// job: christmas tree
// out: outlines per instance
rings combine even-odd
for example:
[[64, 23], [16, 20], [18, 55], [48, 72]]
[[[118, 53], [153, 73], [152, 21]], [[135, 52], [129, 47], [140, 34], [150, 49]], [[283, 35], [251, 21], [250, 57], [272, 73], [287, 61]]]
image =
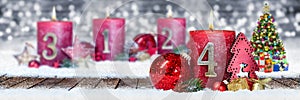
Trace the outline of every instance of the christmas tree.
[[251, 43], [247, 40], [246, 36], [242, 33], [239, 33], [235, 42], [232, 47], [231, 51], [234, 55], [230, 62], [229, 67], [228, 65], [227, 71], [232, 73], [231, 77], [230, 79], [232, 80], [238, 78], [238, 74], [244, 72], [248, 72], [248, 77], [251, 78], [257, 78], [255, 71], [257, 71], [259, 70], [256, 62], [255, 61], [253, 56], [252, 53], [254, 49], [253, 48], [251, 45]]
[[265, 72], [280, 71], [288, 70], [288, 63], [286, 59], [286, 53], [283, 45], [282, 40], [280, 40], [278, 33], [274, 24], [275, 19], [274, 18], [269, 12], [269, 5], [267, 1], [266, 3], [265, 1], [263, 10], [263, 14], [264, 15], [260, 16], [257, 26], [252, 35], [251, 42], [251, 43], [254, 48], [254, 52], [253, 54], [257, 63], [258, 63], [260, 70]]

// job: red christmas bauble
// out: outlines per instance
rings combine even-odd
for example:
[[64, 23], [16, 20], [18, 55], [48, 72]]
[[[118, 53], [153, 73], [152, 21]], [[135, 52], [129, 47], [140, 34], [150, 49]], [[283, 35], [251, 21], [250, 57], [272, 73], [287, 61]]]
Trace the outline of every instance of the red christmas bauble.
[[177, 54], [171, 53], [167, 53], [156, 58], [153, 62], [150, 69], [150, 76], [152, 83], [156, 89], [160, 89], [167, 90], [174, 89], [177, 83], [184, 82], [191, 78], [194, 75], [190, 74], [192, 73], [191, 69], [188, 64], [188, 61], [179, 55]]
[[213, 89], [212, 87], [213, 90], [226, 91], [227, 89], [226, 83], [225, 85], [223, 82], [215, 82], [213, 85]]
[[[140, 52], [141, 51], [145, 50], [151, 55], [153, 55], [155, 52], [153, 52], [153, 50], [157, 51], [155, 50], [157, 49], [152, 49], [158, 47], [156, 46], [156, 42], [154, 36], [150, 34], [140, 34], [136, 36], [136, 38], [135, 36], [133, 40], [138, 44]], [[151, 50], [150, 52], [147, 50]]]
[[29, 68], [39, 68], [40, 66], [40, 62], [37, 61], [37, 60], [33, 60], [29, 62], [28, 65]]

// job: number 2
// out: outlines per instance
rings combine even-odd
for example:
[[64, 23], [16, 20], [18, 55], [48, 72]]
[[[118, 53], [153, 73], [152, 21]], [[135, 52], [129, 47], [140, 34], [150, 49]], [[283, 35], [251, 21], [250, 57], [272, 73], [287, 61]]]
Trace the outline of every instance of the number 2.
[[46, 60], [52, 60], [56, 57], [58, 52], [57, 51], [56, 45], [57, 41], [57, 38], [55, 34], [53, 33], [48, 33], [43, 37], [43, 41], [46, 42], [47, 42], [49, 38], [51, 38], [54, 40], [46, 46], [52, 51], [52, 55], [47, 55], [48, 50], [47, 52], [47, 50], [43, 50], [42, 55]]
[[[173, 46], [171, 45], [166, 45], [171, 41], [172, 37], [172, 31], [171, 30], [167, 28], [163, 28], [162, 33], [162, 35], [166, 36], [167, 35], [167, 40], [165, 41], [164, 42], [162, 46], [162, 49], [173, 49]], [[169, 34], [167, 34], [167, 33], [168, 33]]]
[[[203, 51], [200, 55], [197, 62], [197, 65], [208, 65], [208, 72], [205, 73], [205, 76], [208, 77], [216, 77], [217, 75], [214, 70], [214, 67], [218, 65], [217, 64], [214, 60], [214, 44], [210, 42], [208, 42], [204, 49], [203, 50]], [[207, 51], [208, 51], [208, 61], [202, 61]]]

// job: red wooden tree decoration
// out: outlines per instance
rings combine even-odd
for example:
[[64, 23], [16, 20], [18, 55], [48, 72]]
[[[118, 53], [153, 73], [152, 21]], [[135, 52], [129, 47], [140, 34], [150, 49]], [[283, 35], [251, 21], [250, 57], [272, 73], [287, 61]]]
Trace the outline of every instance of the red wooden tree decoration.
[[[227, 71], [232, 73], [231, 80], [238, 78], [237, 74], [240, 73], [240, 70], [244, 72], [248, 72], [248, 77], [251, 78], [257, 78], [255, 71], [258, 71], [259, 69], [259, 68], [253, 57], [252, 53], [254, 49], [253, 48], [251, 45], [251, 44], [247, 39], [247, 38], [243, 33], [239, 33], [237, 38], [231, 49], [231, 53], [235, 54], [234, 55], [230, 62], [229, 67], [228, 65]], [[244, 67], [241, 69], [240, 65]]]

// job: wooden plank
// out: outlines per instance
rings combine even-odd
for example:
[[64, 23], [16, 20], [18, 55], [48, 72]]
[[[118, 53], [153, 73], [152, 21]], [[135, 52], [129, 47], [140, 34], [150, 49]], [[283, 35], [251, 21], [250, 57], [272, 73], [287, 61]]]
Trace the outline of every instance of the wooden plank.
[[101, 79], [95, 88], [111, 88], [116, 89], [118, 86], [120, 82], [120, 79], [116, 78], [111, 78], [109, 79]]
[[297, 88], [299, 84], [298, 83], [298, 82], [292, 80], [287, 78], [282, 78], [280, 79], [275, 79], [276, 81], [280, 83], [285, 85], [286, 86], [290, 88]]
[[140, 89], [153, 88], [152, 84], [149, 78], [145, 78], [143, 79], [138, 79], [137, 88]]
[[50, 78], [43, 81], [44, 82], [39, 83], [36, 85], [31, 88], [48, 88], [48, 89], [59, 83], [65, 79], [63, 78]]
[[[286, 84], [279, 80], [282, 80], [280, 79], [271, 79], [274, 81], [282, 85], [278, 86], [279, 87], [273, 87], [276, 88], [292, 88], [290, 86]], [[276, 86], [275, 84], [274, 86]]]
[[288, 88], [282, 84], [277, 82], [273, 80], [271, 81], [268, 83], [267, 83], [270, 87], [271, 89], [282, 88]]
[[77, 86], [77, 87], [86, 88], [93, 89], [91, 88], [96, 88], [96, 87], [99, 83], [101, 79], [99, 78], [86, 78], [82, 80]]
[[133, 88], [137, 89], [137, 87], [138, 79], [121, 79], [120, 83], [118, 88]]
[[78, 85], [84, 78], [81, 79], [74, 84], [73, 86], [68, 89], [68, 91], [69, 91]]
[[62, 88], [69, 89], [73, 87], [75, 85], [81, 80], [83, 79], [79, 78], [81, 79], [75, 78], [67, 78], [61, 81], [61, 82], [57, 84], [52, 86], [51, 88], [50, 86], [50, 90], [52, 88]]
[[2, 83], [2, 82], [7, 80], [11, 78], [12, 77], [7, 77], [6, 75], [2, 75], [0, 78], [0, 83]]
[[27, 80], [23, 82], [12, 87], [10, 88], [26, 88], [27, 89], [38, 83], [39, 83], [45, 80], [45, 78], [28, 78]]
[[40, 81], [33, 84], [32, 86], [26, 88], [29, 89], [30, 89], [34, 87], [48, 79], [49, 78], [44, 78], [44, 79]]
[[28, 79], [28, 77], [14, 77], [9, 79], [5, 81], [4, 80], [1, 84], [0, 82], [0, 87], [3, 88], [9, 88], [14, 86]]
[[288, 78], [298, 83], [299, 85], [300, 83], [300, 78]]

